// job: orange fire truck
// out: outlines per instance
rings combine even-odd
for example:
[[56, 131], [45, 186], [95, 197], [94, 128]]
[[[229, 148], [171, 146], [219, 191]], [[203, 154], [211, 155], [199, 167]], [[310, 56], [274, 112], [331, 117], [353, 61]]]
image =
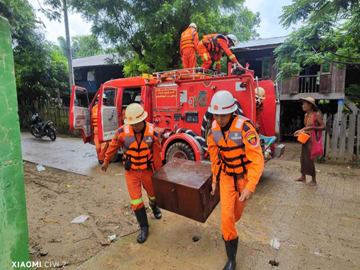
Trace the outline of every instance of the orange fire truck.
[[90, 104], [87, 89], [75, 85], [72, 90], [70, 108], [70, 130], [81, 130], [84, 143], [93, 141], [91, 115], [92, 109], [97, 99], [99, 108], [98, 117], [99, 142], [111, 140], [117, 130], [123, 123], [125, 110], [128, 105], [135, 102], [141, 104], [148, 113], [146, 121], [165, 131], [162, 143], [162, 158], [165, 162], [174, 157], [201, 161], [207, 158], [207, 149], [206, 138], [212, 122], [212, 115], [207, 112], [211, 99], [216, 92], [222, 90], [230, 91], [238, 104], [237, 114], [242, 114], [256, 124], [256, 112], [255, 89], [259, 87], [265, 88], [266, 96], [264, 103], [264, 109], [258, 122], [260, 128], [259, 133], [266, 136], [275, 136], [276, 104], [276, 95], [273, 81], [260, 81], [254, 80], [254, 72], [247, 68], [241, 75], [229, 62], [228, 74], [218, 74], [199, 68], [155, 73], [151, 75], [146, 74], [138, 77], [116, 79], [105, 82], [99, 89]]

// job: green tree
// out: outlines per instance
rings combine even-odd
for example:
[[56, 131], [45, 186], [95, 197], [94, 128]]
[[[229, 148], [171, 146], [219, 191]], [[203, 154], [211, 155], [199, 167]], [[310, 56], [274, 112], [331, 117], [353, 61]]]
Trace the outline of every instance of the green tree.
[[16, 82], [18, 95], [20, 120], [25, 121], [23, 116], [33, 109], [34, 100], [46, 100], [57, 97], [58, 89], [63, 97], [69, 95], [69, 89], [68, 80], [66, 59], [61, 53], [58, 47], [46, 41], [42, 32], [42, 23], [36, 17], [33, 8], [26, 0], [9, 1], [4, 1], [0, 0], [0, 15], [4, 16], [9, 20], [13, 38], [13, 46]]
[[117, 49], [121, 58], [126, 60], [124, 71], [127, 76], [137, 75], [143, 72], [150, 72], [170, 69], [179, 67], [181, 62], [179, 51], [180, 34], [186, 29], [191, 22], [195, 22], [198, 27], [199, 36], [209, 33], [235, 33], [241, 41], [257, 36], [254, 29], [260, 22], [259, 15], [251, 12], [244, 5], [244, 0], [201, 0], [197, 1], [187, 0], [172, 0], [166, 1], [160, 0], [105, 0], [101, 1], [93, 0], [72, 0], [72, 7], [82, 14], [89, 20], [93, 22], [92, 33], [98, 36], [102, 37], [105, 43], [110, 44]]
[[360, 8], [358, 0], [294, 0], [291, 5], [283, 7], [283, 13], [280, 18], [283, 26], [287, 28], [296, 23], [302, 22], [304, 25], [290, 35], [283, 44], [276, 49], [277, 61], [281, 63], [280, 74], [284, 78], [292, 76], [299, 72], [302, 67], [317, 64], [331, 63], [343, 67], [360, 69]]
[[[98, 40], [94, 35], [78, 35], [80, 36], [75, 36], [71, 38], [72, 42], [70, 43], [72, 44], [71, 49], [72, 59], [74, 59], [91, 56], [104, 54], [105, 52]], [[66, 41], [64, 37], [60, 36], [59, 38], [58, 36], [58, 42], [62, 52], [65, 57], [66, 55]]]
[[72, 48], [73, 50], [76, 54], [76, 58], [88, 57], [89, 56], [104, 54], [105, 53], [97, 38], [93, 35], [83, 35], [81, 36], [76, 36], [72, 37]]
[[[59, 47], [60, 50], [63, 56], [67, 57], [66, 45], [66, 41], [64, 37], [63, 36], [59, 36], [57, 39]], [[72, 54], [72, 58], [74, 58], [73, 55], [73, 51]]]
[[37, 35], [36, 29], [41, 22], [36, 18], [31, 5], [27, 1], [23, 0], [14, 1], [10, 0], [0, 0], [0, 15], [8, 19], [11, 29], [13, 42], [14, 52], [28, 46], [33, 42], [33, 37]]

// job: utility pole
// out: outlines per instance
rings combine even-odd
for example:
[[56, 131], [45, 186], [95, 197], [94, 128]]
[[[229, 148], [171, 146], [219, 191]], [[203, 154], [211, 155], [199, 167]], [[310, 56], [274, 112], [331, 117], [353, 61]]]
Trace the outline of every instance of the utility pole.
[[67, 0], [63, 0], [63, 5], [64, 17], [66, 36], [66, 46], [68, 63], [69, 71], [69, 79], [70, 91], [71, 91], [74, 84], [73, 73], [72, 59], [71, 52], [70, 36], [69, 29], [68, 15], [67, 8]]

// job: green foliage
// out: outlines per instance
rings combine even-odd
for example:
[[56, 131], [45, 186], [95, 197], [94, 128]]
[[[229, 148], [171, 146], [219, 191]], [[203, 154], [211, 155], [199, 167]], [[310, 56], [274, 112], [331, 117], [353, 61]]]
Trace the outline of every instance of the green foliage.
[[71, 46], [75, 56], [74, 58], [79, 58], [103, 54], [105, 53], [96, 37], [92, 35], [85, 35], [81, 36], [76, 36], [72, 37], [72, 46]]
[[[56, 20], [61, 23], [61, 19], [63, 10], [63, 0], [43, 0], [44, 6], [41, 6], [41, 10], [44, 15], [46, 16], [51, 20]], [[65, 0], [65, 1], [67, 4], [68, 5], [69, 0]]]
[[179, 53], [180, 34], [186, 29], [191, 22], [195, 22], [198, 26], [199, 38], [208, 33], [235, 33], [241, 41], [258, 36], [253, 29], [260, 23], [259, 14], [255, 14], [244, 7], [244, 0], [201, 0], [197, 1], [185, 0], [171, 0], [167, 1], [147, 0], [73, 0], [71, 3], [73, 8], [84, 15], [87, 19], [93, 22], [92, 31], [94, 35], [102, 37], [105, 43], [116, 47], [125, 65], [124, 71], [126, 76], [131, 76], [147, 72], [173, 69], [181, 66], [181, 61]]
[[19, 105], [20, 117], [32, 110], [33, 100], [45, 100], [57, 97], [58, 89], [63, 97], [69, 95], [69, 90], [67, 68], [67, 60], [61, 53], [58, 47], [46, 41], [41, 31], [42, 24], [36, 19], [34, 11], [27, 0], [7, 1], [0, 0], [0, 15], [4, 16], [9, 20], [13, 39], [13, 47], [15, 67], [15, 73]]
[[[98, 40], [94, 35], [81, 35], [79, 36], [75, 36], [71, 38], [72, 42], [71, 43], [71, 51], [72, 59], [74, 59], [91, 56], [105, 54], [105, 52]], [[66, 52], [66, 41], [64, 37], [60, 36], [59, 38], [58, 36], [58, 41], [62, 54], [66, 57], [67, 53]]]
[[279, 72], [277, 76], [276, 83], [279, 79], [283, 78], [285, 80], [286, 80], [291, 77], [297, 75], [302, 69], [298, 63], [283, 63], [281, 67], [279, 68]]
[[[292, 5], [283, 7], [283, 12], [281, 19], [282, 25], [289, 28], [293, 23], [304, 22], [304, 26], [293, 32], [282, 45], [277, 48], [275, 52], [278, 56], [277, 60], [282, 66], [286, 63], [296, 63], [303, 67], [315, 64], [319, 65], [330, 62], [340, 67], [345, 67], [350, 64], [356, 68], [360, 69], [360, 8], [358, 0], [322, 0], [318, 1], [312, 0], [294, 0]], [[281, 75], [285, 76], [294, 74], [299, 67], [295, 65], [287, 65], [285, 69], [293, 69]]]
[[17, 1], [7, 0], [0, 0], [0, 15], [8, 19], [11, 29], [13, 41], [14, 45], [19, 48], [27, 46], [31, 43], [32, 38], [36, 33], [36, 26], [40, 23], [35, 16], [32, 8], [28, 1], [22, 0]]
[[[67, 49], [66, 40], [64, 37], [60, 36], [58, 38], [57, 36], [58, 45], [59, 43], [59, 48], [63, 56], [67, 57], [67, 52], [66, 47]], [[74, 54], [73, 55], [73, 50], [72, 53], [72, 58]]]
[[283, 7], [283, 14], [280, 16], [282, 25], [287, 28], [296, 23], [300, 21], [309, 22], [313, 23], [321, 20], [328, 15], [331, 15], [335, 20], [340, 19], [344, 19], [348, 17], [350, 13], [356, 11], [359, 7], [359, 1], [357, 0], [295, 0], [291, 5]]
[[356, 84], [351, 84], [345, 89], [345, 93], [348, 98], [357, 106], [359, 107], [360, 105], [360, 85]]

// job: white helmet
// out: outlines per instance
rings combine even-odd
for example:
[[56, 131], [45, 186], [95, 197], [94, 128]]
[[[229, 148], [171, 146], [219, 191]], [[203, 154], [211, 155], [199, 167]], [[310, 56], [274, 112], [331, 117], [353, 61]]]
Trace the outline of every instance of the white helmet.
[[238, 40], [236, 36], [232, 34], [228, 34], [227, 37], [231, 41], [233, 42], [234, 46], [236, 46], [238, 42]]
[[148, 114], [140, 104], [136, 103], [131, 103], [133, 104], [128, 105], [125, 112], [125, 116], [124, 123], [126, 124], [130, 124], [130, 125], [139, 123], [145, 120], [148, 115]]
[[[104, 92], [102, 96], [104, 101], [104, 99], [107, 99], [107, 97]], [[100, 94], [98, 94], [97, 97], [98, 100], [100, 98]]]
[[259, 88], [255, 88], [255, 96], [257, 99], [264, 100], [265, 98], [265, 91], [263, 87], [257, 87]]
[[216, 92], [212, 98], [211, 103], [208, 109], [209, 112], [213, 114], [218, 114], [222, 115], [226, 114], [230, 114], [236, 111], [237, 110], [237, 106], [235, 102], [235, 100], [233, 96], [230, 92], [225, 90], [221, 90], [221, 91]]
[[189, 27], [193, 27], [193, 28], [197, 29], [197, 27], [195, 23], [191, 23], [189, 26]]

